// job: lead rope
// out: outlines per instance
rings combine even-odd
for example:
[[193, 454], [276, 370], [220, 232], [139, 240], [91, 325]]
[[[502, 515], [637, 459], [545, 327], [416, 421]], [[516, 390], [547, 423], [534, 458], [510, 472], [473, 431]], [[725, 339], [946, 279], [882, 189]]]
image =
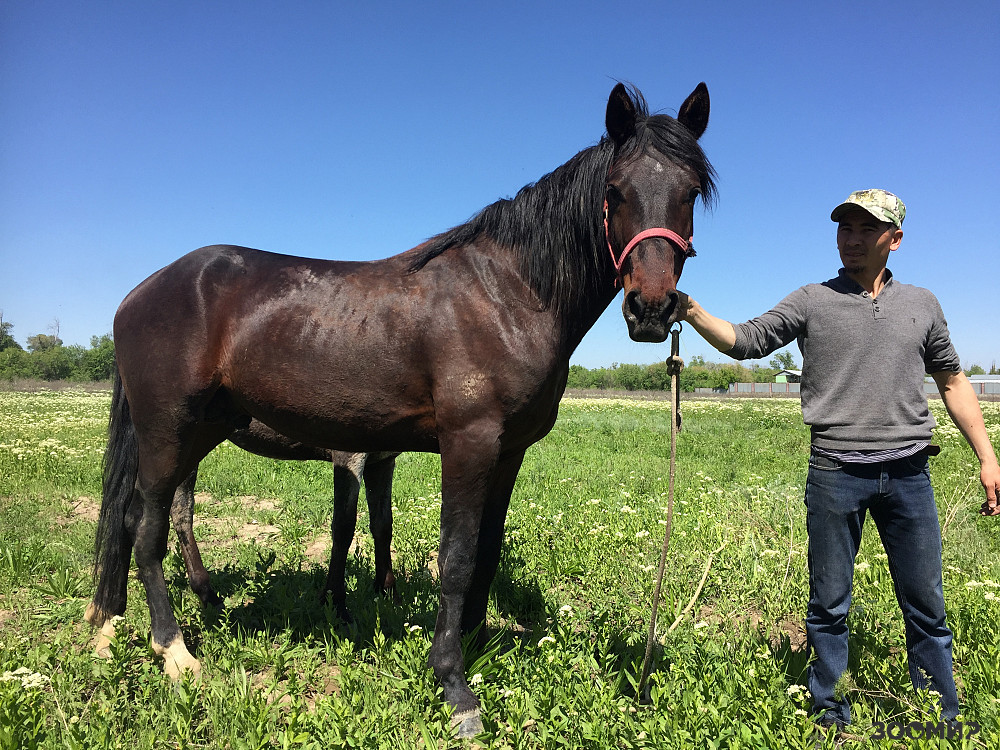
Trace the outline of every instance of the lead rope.
[[671, 355], [667, 362], [667, 368], [671, 378], [671, 409], [670, 454], [668, 482], [668, 500], [666, 526], [657, 575], [654, 588], [651, 616], [645, 654], [637, 694], [642, 702], [649, 702], [650, 698], [646, 693], [646, 684], [651, 672], [652, 656], [656, 639], [656, 620], [672, 526], [676, 459], [676, 437], [681, 428], [679, 376], [684, 363], [679, 354], [679, 337], [682, 327], [678, 322], [678, 328], [671, 330]]

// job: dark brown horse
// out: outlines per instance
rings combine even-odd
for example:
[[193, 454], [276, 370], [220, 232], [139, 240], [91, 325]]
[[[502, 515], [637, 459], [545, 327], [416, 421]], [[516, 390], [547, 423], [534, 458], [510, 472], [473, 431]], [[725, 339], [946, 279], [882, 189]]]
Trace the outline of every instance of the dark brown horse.
[[509, 500], [526, 449], [547, 434], [555, 422], [572, 352], [621, 288], [624, 292], [623, 313], [633, 340], [663, 342], [676, 315], [676, 284], [690, 249], [696, 199], [713, 196], [713, 172], [697, 141], [708, 125], [708, 89], [701, 83], [682, 105], [677, 116], [649, 115], [641, 95], [618, 84], [608, 99], [605, 137], [511, 199], [488, 206], [472, 220], [400, 255], [374, 262], [338, 262], [292, 257], [232, 246], [212, 246], [192, 252], [143, 281], [121, 304], [114, 322], [117, 362], [97, 545], [98, 586], [87, 619], [112, 634], [111, 617], [125, 611], [127, 574], [133, 550], [150, 609], [153, 646], [171, 675], [201, 667], [188, 650], [171, 609], [163, 573], [169, 509], [176, 488], [212, 448], [254, 418], [298, 442], [337, 450], [440, 452], [441, 459], [440, 605], [429, 659], [461, 737], [482, 731], [479, 704], [465, 677], [460, 637], [484, 622], [490, 586], [497, 568]]
[[[321, 598], [328, 598], [342, 619], [348, 622], [351, 618], [346, 606], [346, 563], [350, 546], [355, 534], [361, 483], [365, 484], [369, 516], [369, 526], [374, 540], [376, 589], [382, 593], [394, 592], [395, 578], [391, 568], [392, 513], [392, 482], [397, 452], [351, 453], [306, 445], [289, 439], [254, 419], [247, 429], [236, 430], [229, 437], [230, 442], [252, 453], [270, 458], [300, 461], [316, 460], [331, 463], [333, 467], [334, 509], [331, 526], [332, 538], [331, 556], [327, 579]], [[197, 468], [176, 489], [171, 507], [170, 517], [177, 535], [191, 587], [204, 606], [221, 605], [221, 600], [212, 587], [193, 532], [193, 522]]]

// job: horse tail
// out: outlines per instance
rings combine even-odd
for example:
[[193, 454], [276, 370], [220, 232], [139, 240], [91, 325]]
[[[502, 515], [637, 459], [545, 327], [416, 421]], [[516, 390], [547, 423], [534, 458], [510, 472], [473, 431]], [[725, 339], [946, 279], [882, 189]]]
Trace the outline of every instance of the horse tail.
[[102, 501], [98, 521], [95, 545], [94, 577], [97, 583], [93, 604], [101, 615], [109, 617], [119, 612], [123, 606], [132, 549], [125, 522], [132, 499], [138, 472], [138, 445], [129, 405], [122, 384], [120, 373], [116, 364], [114, 374], [108, 440], [103, 460]]

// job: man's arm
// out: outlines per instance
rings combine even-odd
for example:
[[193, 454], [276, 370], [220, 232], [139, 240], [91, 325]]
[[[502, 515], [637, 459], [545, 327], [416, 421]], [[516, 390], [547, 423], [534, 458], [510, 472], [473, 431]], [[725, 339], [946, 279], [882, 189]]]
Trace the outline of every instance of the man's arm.
[[722, 353], [727, 353], [735, 346], [736, 336], [733, 324], [710, 314], [693, 299], [683, 293], [679, 293], [682, 307], [682, 319], [690, 323], [706, 341]]
[[984, 515], [1000, 515], [1000, 467], [986, 430], [983, 416], [976, 395], [963, 371], [956, 372], [938, 372], [932, 374], [950, 416], [972, 448], [981, 464], [980, 479], [986, 493], [986, 500], [979, 512]]

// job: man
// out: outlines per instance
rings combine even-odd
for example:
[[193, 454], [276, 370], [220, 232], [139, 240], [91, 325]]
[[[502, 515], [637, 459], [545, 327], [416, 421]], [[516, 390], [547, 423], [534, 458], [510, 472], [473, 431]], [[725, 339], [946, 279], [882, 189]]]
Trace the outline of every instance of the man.
[[871, 515], [883, 543], [905, 625], [910, 677], [915, 689], [931, 689], [940, 694], [942, 720], [953, 721], [960, 710], [952, 670], [952, 633], [946, 623], [943, 597], [940, 529], [926, 459], [940, 450], [930, 443], [933, 425], [923, 388], [925, 371], [934, 377], [949, 414], [981, 461], [980, 478], [987, 495], [980, 513], [999, 515], [1000, 472], [977, 399], [959, 364], [940, 306], [930, 291], [896, 281], [887, 266], [888, 255], [900, 247], [905, 207], [895, 195], [883, 190], [859, 190], [832, 211], [842, 268], [836, 278], [796, 290], [762, 316], [737, 326], [708, 314], [695, 300], [683, 297], [684, 317], [712, 346], [736, 359], [761, 358], [797, 339], [803, 356], [801, 400], [804, 421], [810, 425], [812, 446], [806, 488], [810, 598], [805, 626], [812, 655], [808, 676], [815, 718], [821, 725], [842, 727], [850, 722], [850, 708], [835, 688], [848, 663], [848, 615], [854, 566], [866, 513]]

